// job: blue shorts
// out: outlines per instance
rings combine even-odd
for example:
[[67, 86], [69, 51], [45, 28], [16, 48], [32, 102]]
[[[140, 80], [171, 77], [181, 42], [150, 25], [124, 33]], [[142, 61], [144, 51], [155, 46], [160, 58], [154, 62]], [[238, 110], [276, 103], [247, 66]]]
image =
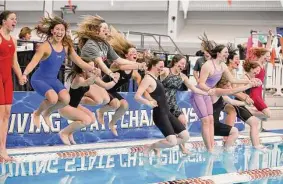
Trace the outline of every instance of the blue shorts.
[[61, 91], [67, 88], [61, 83], [61, 81], [56, 78], [53, 79], [40, 77], [37, 75], [33, 75], [31, 78], [31, 85], [36, 92], [42, 96], [45, 97], [46, 92], [52, 89], [58, 94]]

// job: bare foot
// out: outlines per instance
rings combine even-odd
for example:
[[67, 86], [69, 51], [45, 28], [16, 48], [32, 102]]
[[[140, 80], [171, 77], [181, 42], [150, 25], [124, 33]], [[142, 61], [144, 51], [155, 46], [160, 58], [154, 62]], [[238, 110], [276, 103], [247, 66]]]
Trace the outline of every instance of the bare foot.
[[70, 134], [69, 137], [70, 143], [74, 145], [76, 145], [76, 143], [74, 139], [73, 134]]
[[112, 132], [115, 136], [118, 136], [117, 130], [115, 126], [116, 125], [110, 122], [109, 125], [109, 127]]
[[52, 124], [50, 120], [50, 114], [45, 111], [42, 113], [42, 116], [46, 124], [51, 128]]
[[14, 159], [8, 155], [7, 151], [0, 151], [0, 158], [1, 158], [5, 161], [9, 162], [14, 161]]
[[145, 157], [149, 157], [150, 155], [151, 150], [152, 151], [151, 145], [147, 145], [149, 144], [145, 145], [144, 144], [143, 154]]
[[62, 142], [66, 145], [71, 145], [68, 134], [66, 134], [61, 131], [59, 132], [59, 136]]
[[40, 128], [40, 113], [38, 116], [37, 111], [37, 110], [33, 112], [33, 124], [38, 128]]
[[100, 109], [97, 109], [96, 112], [97, 116], [97, 120], [100, 124], [104, 124], [104, 113], [100, 112]]

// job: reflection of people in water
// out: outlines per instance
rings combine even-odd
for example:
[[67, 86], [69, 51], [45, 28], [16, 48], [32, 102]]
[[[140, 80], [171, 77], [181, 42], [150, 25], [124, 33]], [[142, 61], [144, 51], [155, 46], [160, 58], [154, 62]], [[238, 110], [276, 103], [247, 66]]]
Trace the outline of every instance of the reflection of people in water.
[[[237, 169], [234, 163], [235, 161], [235, 155], [233, 154], [229, 154], [227, 153], [223, 154], [222, 161], [223, 167], [226, 171], [227, 173], [231, 173], [244, 171], [251, 170], [261, 169], [265, 168], [259, 163], [262, 163], [263, 158], [262, 158], [264, 154], [263, 153], [262, 151], [256, 149], [252, 149], [251, 152], [251, 154], [248, 158], [246, 154], [251, 150], [249, 150], [245, 149], [243, 152], [244, 154], [244, 158], [243, 156], [244, 161], [240, 163], [242, 164], [238, 170]], [[267, 184], [269, 180], [268, 178], [264, 178], [264, 179], [257, 181], [257, 184]], [[247, 166], [248, 167], [245, 167], [244, 163], [248, 163]], [[237, 160], [239, 163], [242, 158], [241, 158]], [[252, 182], [247, 182], [247, 184], [252, 183], [254, 183], [254, 181]], [[240, 152], [235, 152], [235, 154], [240, 154]], [[271, 161], [269, 160], [269, 158], [267, 162]]]
[[[187, 178], [185, 174], [185, 172], [182, 172], [178, 171], [178, 168], [180, 160], [180, 154], [179, 150], [173, 150], [165, 151], [163, 150], [161, 151], [161, 157], [154, 157], [157, 159], [151, 160], [152, 158], [151, 156], [150, 159], [144, 158], [143, 161], [143, 165], [144, 163], [143, 169], [147, 172], [143, 175], [146, 177], [146, 183], [154, 183], [164, 181], [170, 181], [182, 179]], [[171, 160], [172, 157], [175, 157], [175, 160]], [[164, 158], [162, 155], [166, 155]]]
[[59, 181], [59, 184], [72, 184], [72, 182], [75, 177], [76, 176], [72, 176], [68, 175], [64, 177]]
[[211, 176], [213, 171], [213, 166], [215, 161], [217, 157], [216, 155], [205, 153], [196, 152], [189, 155], [190, 156], [182, 157], [180, 156], [178, 164], [177, 169], [173, 170], [171, 170], [171, 174], [172, 172], [176, 172], [183, 175], [181, 179], [188, 178], [196, 178], [204, 176]]
[[5, 184], [7, 177], [8, 179], [8, 174], [3, 174], [5, 175], [0, 175], [0, 184]]
[[[263, 169], [262, 165], [259, 163], [263, 163], [259, 161], [263, 160], [262, 158], [264, 154], [261, 151], [257, 150], [252, 150], [249, 161], [247, 170]], [[265, 184], [269, 183], [268, 181], [269, 179], [267, 178], [265, 178], [259, 181], [256, 182], [259, 184]], [[254, 183], [252, 182], [248, 182], [249, 184]], [[271, 159], [272, 158], [268, 157], [269, 158]], [[269, 159], [267, 160], [270, 161]]]

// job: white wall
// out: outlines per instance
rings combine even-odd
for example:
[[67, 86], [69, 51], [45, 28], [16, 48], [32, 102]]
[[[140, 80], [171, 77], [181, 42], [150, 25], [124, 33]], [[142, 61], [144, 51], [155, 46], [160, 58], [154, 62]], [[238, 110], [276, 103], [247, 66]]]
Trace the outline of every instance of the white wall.
[[[133, 31], [150, 33], [163, 34], [167, 35], [167, 12], [163, 12], [161, 11], [157, 12], [149, 11], [130, 12], [116, 11], [94, 11], [92, 12], [78, 12], [75, 14], [65, 14], [64, 18], [67, 22], [71, 24], [71, 29], [76, 30], [78, 24], [82, 19], [82, 15], [93, 15], [97, 14], [101, 16], [110, 24], [114, 25], [118, 29], [125, 32], [128, 31]], [[17, 36], [21, 28], [24, 26], [34, 27], [40, 20], [44, 13], [39, 11], [38, 12], [16, 11], [18, 20], [18, 24], [13, 34], [13, 35]], [[55, 14], [60, 15], [60, 12], [56, 11]]]
[[204, 32], [206, 32], [209, 38], [216, 40], [220, 42], [234, 41], [235, 38], [244, 38], [248, 37], [251, 29], [266, 32], [270, 29], [275, 30], [277, 26], [283, 26], [283, 16], [282, 12], [189, 12], [185, 27], [180, 35], [179, 34], [178, 40], [183, 40], [195, 42], [198, 41], [198, 36]]
[[[114, 0], [113, 3], [113, 7], [111, 4], [111, 0], [87, 0], [89, 1], [81, 0], [72, 0], [72, 4], [78, 6], [77, 9], [79, 11], [131, 11], [146, 11], [144, 10], [151, 11], [166, 11], [167, 9], [167, 0], [128, 0], [124, 1], [120, 0]], [[54, 3], [54, 10], [56, 11], [60, 10], [60, 8], [68, 4], [67, 0], [59, 1], [56, 0]]]

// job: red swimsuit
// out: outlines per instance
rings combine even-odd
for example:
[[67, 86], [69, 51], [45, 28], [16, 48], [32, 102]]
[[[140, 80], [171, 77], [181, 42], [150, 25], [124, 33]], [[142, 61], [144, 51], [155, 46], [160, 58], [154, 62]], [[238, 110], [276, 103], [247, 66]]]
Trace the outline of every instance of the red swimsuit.
[[[254, 101], [254, 106], [258, 109], [256, 110], [261, 111], [267, 108], [267, 106], [264, 101], [262, 97], [263, 86], [262, 88], [262, 86], [258, 86], [258, 87], [251, 88], [250, 92], [250, 96], [253, 101]], [[265, 69], [263, 68], [261, 68], [260, 73], [258, 75], [254, 76], [262, 81], [263, 84], [265, 75]]]
[[3, 105], [12, 104], [13, 100], [13, 89], [12, 72], [12, 68], [13, 58], [15, 50], [15, 46], [12, 37], [10, 37], [10, 40], [6, 40], [0, 33], [0, 37], [2, 41], [0, 44], [0, 105]]

